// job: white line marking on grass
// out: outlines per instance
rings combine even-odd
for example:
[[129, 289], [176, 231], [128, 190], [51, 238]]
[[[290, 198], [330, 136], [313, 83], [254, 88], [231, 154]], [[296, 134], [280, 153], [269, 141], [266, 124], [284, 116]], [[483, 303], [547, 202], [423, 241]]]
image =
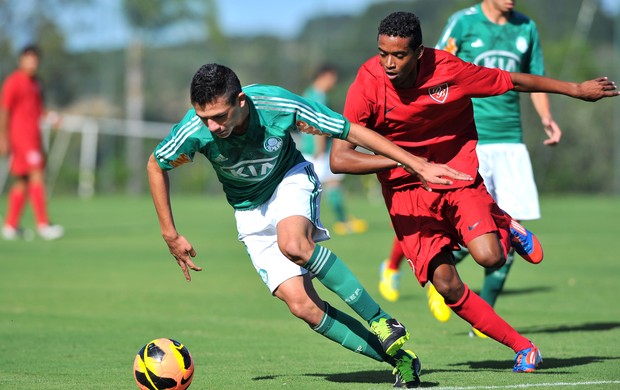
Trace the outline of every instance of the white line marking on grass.
[[500, 386], [478, 386], [456, 387], [442, 387], [434, 388], [437, 390], [468, 390], [491, 389], [519, 389], [539, 387], [547, 387], [570, 386], [590, 386], [597, 385], [616, 384], [620, 384], [620, 381], [591, 381], [587, 382], [569, 382], [549, 383], [527, 384], [512, 385]]

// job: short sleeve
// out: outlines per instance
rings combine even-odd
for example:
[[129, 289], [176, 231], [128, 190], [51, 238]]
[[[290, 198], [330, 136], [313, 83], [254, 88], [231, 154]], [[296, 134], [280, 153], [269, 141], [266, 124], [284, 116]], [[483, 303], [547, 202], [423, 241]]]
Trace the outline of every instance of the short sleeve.
[[461, 13], [456, 13], [451, 16], [445, 26], [435, 47], [436, 49], [448, 51], [450, 54], [457, 55], [461, 42], [461, 37], [463, 28], [460, 22], [461, 18], [460, 17]]
[[475, 98], [494, 96], [503, 94], [513, 89], [514, 85], [509, 72], [496, 68], [489, 68], [466, 62], [454, 57], [453, 60], [460, 64], [456, 67], [458, 70], [455, 74], [455, 79], [459, 86], [462, 90], [464, 95]]
[[9, 76], [6, 80], [2, 88], [2, 94], [0, 102], [2, 108], [8, 110], [9, 110], [14, 106], [16, 97], [16, 86], [15, 79]]
[[351, 84], [347, 93], [344, 109], [344, 116], [353, 123], [361, 125], [365, 127], [369, 127], [371, 119], [374, 115], [374, 111], [377, 98], [377, 90], [378, 86], [376, 81], [372, 76], [368, 74], [363, 66], [358, 73], [353, 83]]
[[200, 139], [197, 134], [204, 125], [198, 116], [190, 114], [194, 110], [190, 110], [184, 119], [173, 127], [170, 133], [154, 150], [154, 155], [160, 167], [165, 170], [169, 170], [189, 162], [192, 162], [196, 152], [200, 151], [201, 145]]
[[527, 72], [531, 74], [542, 76], [545, 74], [543, 57], [538, 31], [535, 22], [531, 21], [531, 49]]

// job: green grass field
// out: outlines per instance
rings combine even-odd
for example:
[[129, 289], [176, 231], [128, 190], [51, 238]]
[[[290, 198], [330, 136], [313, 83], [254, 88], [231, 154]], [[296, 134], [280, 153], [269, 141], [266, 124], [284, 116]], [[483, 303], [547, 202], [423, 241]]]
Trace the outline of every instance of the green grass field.
[[[318, 335], [289, 314], [283, 303], [269, 295], [236, 237], [232, 212], [221, 196], [207, 198], [172, 196], [179, 230], [192, 241], [198, 253], [197, 263], [205, 269], [188, 284], [162, 242], [153, 208], [149, 198], [104, 197], [91, 200], [53, 198], [51, 204], [52, 217], [67, 228], [66, 237], [58, 241], [0, 242], [0, 389], [137, 389], [132, 376], [133, 358], [142, 345], [157, 337], [172, 337], [184, 343], [192, 353], [196, 368], [192, 389], [391, 389], [392, 377], [388, 366], [352, 353]], [[453, 389], [553, 388], [588, 389], [620, 388], [620, 325], [619, 282], [620, 198], [582, 197], [542, 198], [543, 220], [528, 223], [545, 246], [546, 260], [537, 266], [518, 260], [495, 309], [541, 348], [545, 363], [535, 374], [512, 374], [513, 351], [494, 341], [468, 338], [468, 325], [455, 315], [448, 323], [438, 323], [428, 311], [424, 292], [406, 268], [402, 280], [402, 300], [389, 304], [379, 297], [377, 289], [379, 262], [387, 256], [392, 237], [383, 204], [356, 199], [351, 212], [370, 221], [370, 231], [359, 236], [335, 236], [326, 245], [342, 257], [376, 299], [413, 332], [409, 345], [420, 356], [423, 366], [422, 387]], [[464, 280], [475, 290], [480, 288], [483, 270], [469, 260], [458, 266]], [[342, 310], [345, 303], [319, 285], [319, 294]], [[324, 223], [331, 225], [329, 210], [324, 211]], [[31, 214], [25, 215], [25, 225], [32, 225]]]

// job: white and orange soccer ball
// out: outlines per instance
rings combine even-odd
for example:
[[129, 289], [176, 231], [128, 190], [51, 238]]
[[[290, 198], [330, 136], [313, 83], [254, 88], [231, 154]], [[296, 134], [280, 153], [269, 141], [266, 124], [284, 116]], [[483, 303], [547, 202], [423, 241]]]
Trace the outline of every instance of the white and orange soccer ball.
[[192, 382], [194, 370], [193, 360], [189, 351], [185, 346], [177, 341], [166, 338], [158, 338], [148, 343], [140, 349], [134, 361], [134, 377], [139, 388], [143, 390], [184, 390], [188, 388]]

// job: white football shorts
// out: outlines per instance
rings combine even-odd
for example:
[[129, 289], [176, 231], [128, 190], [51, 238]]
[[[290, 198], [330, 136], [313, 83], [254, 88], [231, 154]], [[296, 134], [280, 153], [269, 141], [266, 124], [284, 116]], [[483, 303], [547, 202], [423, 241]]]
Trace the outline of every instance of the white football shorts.
[[346, 176], [343, 174], [336, 174], [331, 171], [329, 159], [330, 159], [330, 153], [325, 153], [315, 158], [314, 156], [304, 155], [305, 159], [313, 163], [315, 172], [319, 178], [322, 183], [333, 182], [342, 182]]
[[540, 211], [537, 188], [534, 179], [530, 158], [525, 144], [503, 143], [505, 144], [478, 144], [476, 149], [480, 164], [479, 171], [490, 194], [501, 208], [517, 220], [534, 220], [540, 218]]
[[297, 265], [282, 254], [278, 246], [276, 225], [282, 220], [291, 216], [304, 216], [313, 223], [316, 229], [313, 238], [315, 242], [325, 241], [330, 238], [328, 230], [320, 223], [320, 206], [321, 186], [313, 167], [308, 161], [298, 164], [289, 170], [269, 200], [257, 208], [249, 210], [236, 210], [235, 215], [238, 233], [238, 239], [243, 242], [257, 272], [272, 293], [283, 282], [293, 277], [307, 273], [306, 269]]

